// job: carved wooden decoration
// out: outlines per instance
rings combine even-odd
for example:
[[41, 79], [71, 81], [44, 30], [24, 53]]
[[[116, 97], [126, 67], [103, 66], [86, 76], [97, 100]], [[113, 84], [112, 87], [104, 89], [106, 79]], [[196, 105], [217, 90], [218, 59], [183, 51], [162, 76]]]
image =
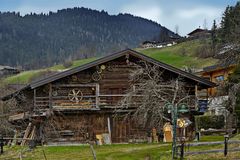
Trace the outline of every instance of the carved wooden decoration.
[[69, 91], [68, 96], [70, 101], [78, 103], [82, 100], [83, 96], [83, 92], [82, 94], [81, 90], [75, 89], [73, 89]]
[[102, 78], [99, 72], [97, 71], [92, 74], [92, 78], [94, 81], [98, 81], [102, 79]]
[[100, 69], [103, 70], [107, 69], [106, 68], [106, 66], [105, 65], [101, 65]]
[[126, 57], [126, 63], [129, 64], [129, 54], [127, 54]]
[[92, 75], [92, 80], [97, 81], [101, 80], [102, 78], [101, 73], [104, 72], [102, 71], [106, 69], [106, 66], [104, 65], [99, 66], [101, 67], [97, 66], [96, 69], [96, 70]]
[[54, 97], [58, 96], [58, 92], [57, 91], [53, 91], [52, 94], [53, 98]]
[[79, 81], [78, 80], [78, 77], [75, 75], [72, 76], [72, 81], [75, 82]]

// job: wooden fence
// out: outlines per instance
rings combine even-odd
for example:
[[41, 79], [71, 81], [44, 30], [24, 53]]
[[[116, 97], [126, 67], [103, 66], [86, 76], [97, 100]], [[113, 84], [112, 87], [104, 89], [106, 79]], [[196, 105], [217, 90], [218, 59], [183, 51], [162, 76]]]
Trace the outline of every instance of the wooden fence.
[[[228, 140], [228, 136], [225, 136], [225, 140], [224, 141], [210, 142], [204, 142], [190, 143], [186, 143], [178, 144], [177, 147], [177, 155], [182, 159], [185, 157], [183, 156], [194, 155], [201, 154], [218, 153], [223, 153], [225, 157], [226, 155], [227, 157], [228, 152], [236, 152], [240, 151], [240, 147], [238, 148], [229, 148], [228, 144], [240, 144], [240, 140]], [[224, 145], [224, 148], [222, 149], [202, 150], [204, 151], [190, 151], [190, 147], [201, 146], [211, 146], [213, 145]]]
[[31, 147], [35, 147], [35, 143], [32, 138], [18, 138], [4, 137], [1, 135], [0, 136], [0, 154], [3, 154], [4, 150], [3, 149], [4, 145], [4, 141], [13, 140], [18, 140], [25, 141], [34, 142], [34, 144], [29, 144], [30, 149]]

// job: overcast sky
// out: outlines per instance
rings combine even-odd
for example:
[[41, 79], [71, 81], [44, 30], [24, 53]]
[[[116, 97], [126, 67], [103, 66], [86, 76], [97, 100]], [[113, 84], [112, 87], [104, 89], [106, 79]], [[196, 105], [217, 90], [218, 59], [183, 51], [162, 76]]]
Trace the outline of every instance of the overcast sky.
[[18, 11], [23, 15], [32, 12], [39, 13], [43, 12], [46, 13], [49, 11], [56, 11], [59, 9], [77, 7], [86, 7], [88, 8], [107, 11], [109, 14], [128, 13], [150, 19], [157, 22], [173, 31], [175, 30], [175, 26], [178, 25], [179, 27], [179, 33], [184, 36], [192, 30], [199, 27], [199, 26], [203, 27], [204, 19], [206, 19], [208, 29], [211, 28], [213, 20], [215, 19], [219, 22], [221, 18], [222, 14], [224, 10], [227, 5], [234, 5], [238, 0], [0, 0], [0, 11]]

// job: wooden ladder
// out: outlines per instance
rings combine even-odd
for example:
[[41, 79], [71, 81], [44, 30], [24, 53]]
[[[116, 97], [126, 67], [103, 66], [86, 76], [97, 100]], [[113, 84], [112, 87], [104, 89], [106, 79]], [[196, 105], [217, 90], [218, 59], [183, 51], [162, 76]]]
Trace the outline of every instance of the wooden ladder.
[[34, 139], [36, 134], [35, 135], [36, 130], [36, 126], [32, 126], [32, 123], [30, 122], [27, 127], [25, 131], [25, 133], [23, 139], [21, 143], [21, 146], [24, 146], [26, 143], [27, 139], [31, 140]]

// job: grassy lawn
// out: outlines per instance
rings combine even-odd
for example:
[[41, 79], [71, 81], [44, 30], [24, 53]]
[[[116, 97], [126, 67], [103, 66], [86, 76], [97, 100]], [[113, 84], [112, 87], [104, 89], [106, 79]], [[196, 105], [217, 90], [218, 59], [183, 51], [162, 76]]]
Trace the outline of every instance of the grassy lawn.
[[200, 138], [200, 142], [204, 142], [217, 141], [224, 141], [224, 136], [217, 135], [211, 136], [213, 135], [205, 135]]
[[[171, 149], [170, 144], [165, 145], [159, 144], [117, 144], [113, 145], [94, 146], [98, 160], [145, 160], [146, 158], [157, 159], [168, 159], [171, 154]], [[44, 155], [42, 150], [44, 149], [47, 159], [52, 160], [77, 160], [81, 159], [84, 160], [92, 160], [93, 158], [90, 147], [85, 145], [86, 146], [61, 146], [55, 147], [51, 146], [39, 147], [32, 151], [28, 151], [24, 152], [23, 157], [24, 160], [40, 160], [44, 159]], [[17, 148], [8, 149], [0, 158], [4, 159], [9, 160], [19, 159], [19, 154], [21, 150], [26, 150], [26, 148], [22, 148], [16, 147]]]
[[184, 66], [196, 68], [200, 68], [211, 65], [215, 64], [217, 61], [216, 59], [210, 58], [199, 58], [195, 55], [199, 54], [197, 53], [198, 47], [202, 46], [204, 44], [199, 40], [192, 40], [194, 41], [189, 41], [178, 44], [170, 47], [160, 48], [139, 49], [137, 49], [138, 51], [143, 53], [153, 58], [166, 63], [174, 66], [180, 68], [184, 67]]
[[[163, 144], [118, 144], [98, 146], [94, 146], [98, 160], [144, 160], [148, 159], [155, 160], [167, 160], [171, 159], [171, 144]], [[93, 158], [90, 147], [87, 145], [80, 145], [78, 146], [50, 146], [38, 147], [32, 151], [27, 151], [26, 147], [22, 148], [18, 146], [13, 148], [5, 148], [4, 154], [0, 156], [0, 159], [8, 160], [12, 160], [19, 159], [19, 154], [23, 149], [23, 160], [40, 160], [44, 159], [43, 149], [48, 160], [92, 160]], [[200, 160], [204, 159], [209, 160], [214, 160], [225, 159], [230, 160], [240, 158], [240, 152], [235, 152], [233, 153], [229, 153], [227, 157], [223, 157], [223, 153], [215, 154], [206, 154], [190, 156], [186, 156], [185, 159], [196, 160]], [[191, 147], [188, 151], [199, 151], [217, 149], [223, 149], [223, 145], [212, 145], [208, 146], [203, 146]], [[203, 136], [201, 141], [223, 141], [223, 136]], [[240, 140], [240, 135], [233, 138], [234, 139]], [[229, 148], [240, 147], [240, 146], [234, 146], [229, 146]]]
[[8, 77], [2, 81], [5, 83], [10, 84], [25, 84], [29, 82], [31, 78], [32, 79], [34, 77], [36, 77], [40, 75], [44, 72], [44, 69], [40, 69], [42, 70], [37, 70], [25, 71], [13, 76]]
[[73, 61], [72, 67], [66, 68], [61, 64], [62, 65], [56, 65], [52, 67], [44, 69], [34, 70], [26, 71], [22, 72], [19, 74], [12, 76], [8, 77], [2, 81], [5, 83], [10, 84], [24, 84], [28, 83], [34, 78], [36, 78], [42, 75], [47, 72], [55, 72], [64, 70], [73, 68], [93, 61], [97, 59], [95, 58], [87, 58], [89, 59], [84, 59]]

